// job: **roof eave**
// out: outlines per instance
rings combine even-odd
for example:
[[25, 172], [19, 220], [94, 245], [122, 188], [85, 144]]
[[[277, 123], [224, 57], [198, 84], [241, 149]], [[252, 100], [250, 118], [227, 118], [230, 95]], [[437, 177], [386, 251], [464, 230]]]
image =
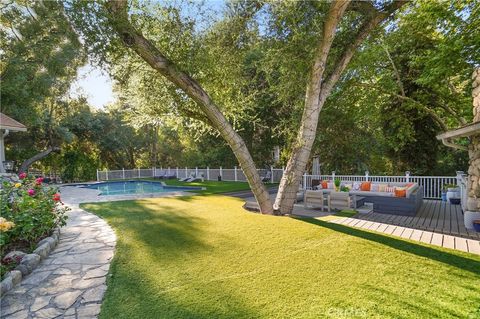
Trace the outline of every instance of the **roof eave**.
[[22, 127], [6, 126], [2, 125], [1, 124], [0, 129], [4, 130], [8, 130], [12, 132], [26, 132], [27, 130], [27, 128], [26, 127]]

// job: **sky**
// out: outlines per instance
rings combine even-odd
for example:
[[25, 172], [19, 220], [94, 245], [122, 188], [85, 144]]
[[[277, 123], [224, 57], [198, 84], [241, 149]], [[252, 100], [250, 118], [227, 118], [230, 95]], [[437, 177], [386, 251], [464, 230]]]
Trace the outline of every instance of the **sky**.
[[112, 103], [115, 99], [112, 90], [112, 81], [106, 72], [87, 64], [79, 69], [78, 75], [76, 80], [72, 85], [70, 91], [74, 96], [83, 95], [87, 97], [89, 103], [96, 108], [102, 109], [106, 105]]

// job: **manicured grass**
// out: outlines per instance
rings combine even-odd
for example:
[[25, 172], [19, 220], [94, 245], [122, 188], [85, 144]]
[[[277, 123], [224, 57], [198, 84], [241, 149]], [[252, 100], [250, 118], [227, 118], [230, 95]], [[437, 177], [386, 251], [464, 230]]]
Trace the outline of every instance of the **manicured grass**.
[[343, 211], [336, 212], [330, 215], [325, 216], [317, 218], [318, 219], [324, 221], [330, 221], [338, 219], [340, 217], [351, 217], [357, 214], [357, 211], [353, 210], [341, 210]]
[[243, 201], [234, 198], [214, 195], [173, 198], [159, 198], [131, 201], [84, 204], [83, 208], [105, 218], [117, 233], [118, 241], [105, 300], [102, 306], [101, 318], [390, 318], [421, 318], [476, 317], [480, 312], [480, 257], [473, 255], [402, 240], [396, 238], [319, 220], [267, 216], [246, 212], [241, 208]]
[[[238, 191], [251, 190], [247, 182], [215, 181], [194, 182], [188, 183], [179, 181], [175, 179], [170, 180], [163, 180], [167, 185], [184, 186], [188, 186], [205, 187], [207, 190], [195, 191], [191, 191], [200, 194], [207, 195]], [[271, 187], [277, 184], [267, 184], [267, 187]]]

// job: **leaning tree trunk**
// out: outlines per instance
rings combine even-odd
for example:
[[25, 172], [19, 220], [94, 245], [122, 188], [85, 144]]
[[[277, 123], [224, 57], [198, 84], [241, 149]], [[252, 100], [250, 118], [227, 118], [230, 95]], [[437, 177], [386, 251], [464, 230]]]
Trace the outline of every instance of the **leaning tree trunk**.
[[109, 19], [114, 29], [118, 33], [124, 44], [132, 49], [145, 61], [153, 68], [186, 93], [191, 98], [196, 102], [199, 107], [206, 116], [211, 126], [215, 128], [229, 145], [239, 162], [249, 183], [252, 191], [259, 205], [260, 211], [265, 214], [273, 214], [273, 207], [267, 190], [265, 186], [262, 182], [249, 151], [244, 141], [227, 120], [216, 104], [212, 101], [210, 97], [200, 84], [184, 72], [178, 69], [176, 65], [165, 57], [156, 47], [131, 25], [128, 15], [128, 8], [127, 1], [123, 0], [109, 0], [106, 4], [107, 8], [110, 13]]
[[292, 153], [279, 186], [279, 190], [273, 207], [282, 214], [288, 214], [292, 211], [301, 179], [309, 159], [315, 138], [320, 112], [327, 98], [356, 51], [372, 30], [391, 15], [394, 11], [404, 5], [407, 1], [395, 1], [382, 11], [376, 11], [360, 28], [355, 38], [345, 49], [335, 64], [332, 72], [327, 78], [325, 74], [325, 68], [337, 26], [341, 19], [350, 1], [333, 1], [324, 24], [323, 35], [317, 50], [306, 92], [305, 105], [300, 127]]
[[[468, 210], [475, 211], [480, 211], [480, 134], [471, 137], [469, 148], [469, 168], [468, 173], [469, 177], [468, 194]], [[474, 117], [473, 122], [480, 122], [480, 68], [475, 70], [472, 77], [473, 79], [473, 113]]]
[[51, 147], [50, 145], [50, 147], [43, 151], [24, 161], [20, 167], [19, 169], [19, 173], [25, 173], [29, 170], [28, 169], [33, 163], [42, 159], [49, 155], [51, 153], [60, 151], [60, 147]]

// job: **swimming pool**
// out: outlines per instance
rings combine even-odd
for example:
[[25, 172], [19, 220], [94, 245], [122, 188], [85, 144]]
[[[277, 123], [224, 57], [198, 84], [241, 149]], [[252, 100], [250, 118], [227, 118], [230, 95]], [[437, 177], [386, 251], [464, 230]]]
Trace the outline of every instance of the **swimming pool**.
[[100, 195], [118, 195], [139, 194], [162, 193], [195, 190], [201, 190], [201, 187], [175, 186], [164, 186], [159, 182], [147, 181], [126, 181], [104, 182], [81, 186], [85, 188], [94, 189], [100, 191]]

